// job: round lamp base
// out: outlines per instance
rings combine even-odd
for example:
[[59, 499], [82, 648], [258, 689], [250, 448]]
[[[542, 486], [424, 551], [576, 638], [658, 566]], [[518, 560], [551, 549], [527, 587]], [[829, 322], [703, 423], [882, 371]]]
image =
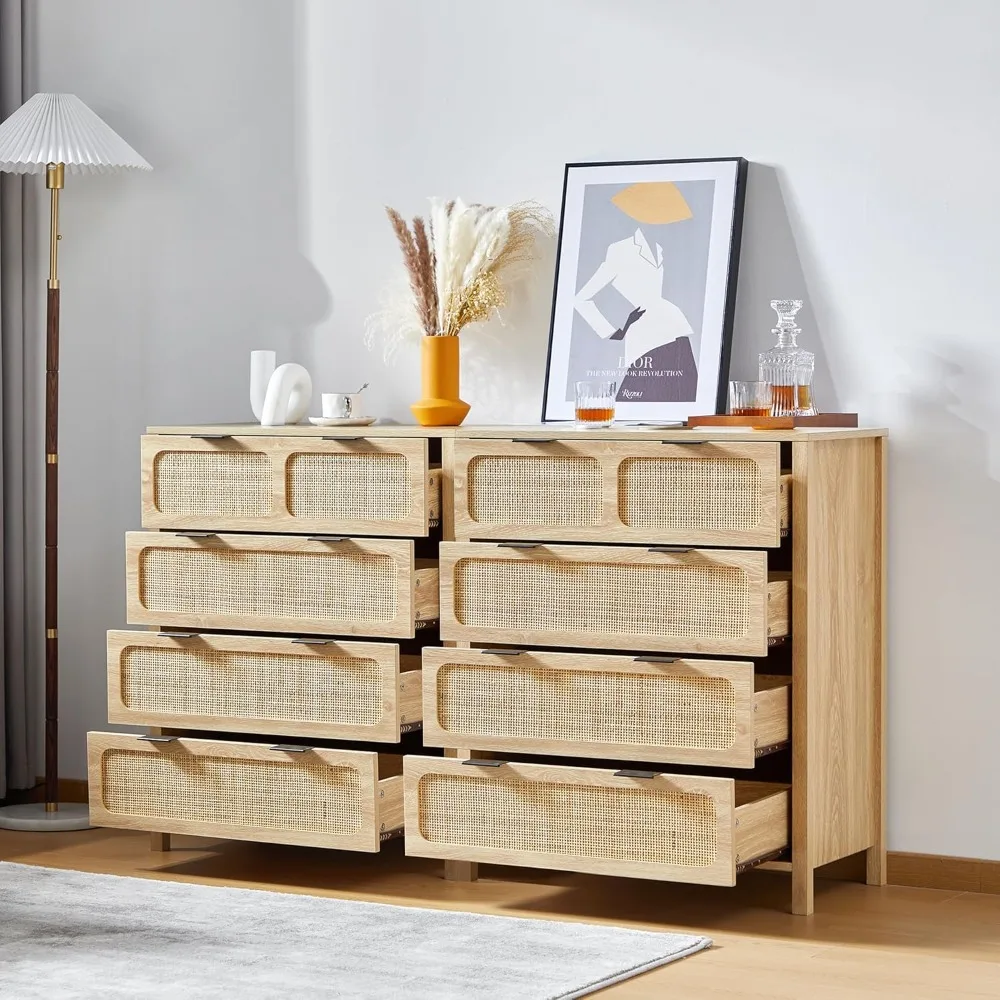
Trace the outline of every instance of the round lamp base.
[[36, 832], [59, 832], [85, 830], [91, 827], [88, 805], [81, 803], [60, 803], [56, 811], [46, 811], [45, 803], [25, 803], [0, 808], [0, 829]]

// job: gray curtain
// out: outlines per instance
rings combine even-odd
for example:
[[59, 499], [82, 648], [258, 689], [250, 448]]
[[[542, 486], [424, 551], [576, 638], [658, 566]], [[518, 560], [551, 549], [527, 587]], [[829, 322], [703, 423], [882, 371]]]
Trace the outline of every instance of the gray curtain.
[[[0, 676], [0, 798], [9, 790], [33, 787], [39, 770], [36, 750], [40, 703], [39, 690], [43, 667], [40, 640], [42, 624], [31, 586], [38, 576], [40, 553], [32, 550], [36, 514], [26, 502], [26, 488], [34, 474], [26, 439], [30, 434], [29, 408], [37, 401], [37, 378], [25, 366], [33, 352], [27, 350], [32, 302], [25, 294], [23, 251], [31, 214], [25, 207], [26, 183], [19, 176], [0, 172], [0, 395], [0, 434], [2, 489], [2, 599], [0, 607], [4, 635]], [[0, 120], [7, 118], [30, 95], [25, 93], [24, 0], [0, 0]]]

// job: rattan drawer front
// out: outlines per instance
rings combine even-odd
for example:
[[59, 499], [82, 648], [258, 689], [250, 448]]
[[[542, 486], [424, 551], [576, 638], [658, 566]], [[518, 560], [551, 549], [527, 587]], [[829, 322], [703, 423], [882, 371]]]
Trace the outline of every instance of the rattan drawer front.
[[440, 522], [441, 470], [428, 468], [428, 441], [419, 439], [278, 437], [260, 436], [205, 438], [149, 434], [142, 439], [143, 527], [159, 529], [194, 528], [239, 531], [335, 532], [398, 536], [428, 535], [429, 525]]
[[720, 778], [680, 776], [641, 771], [642, 777], [619, 775], [610, 770], [508, 762], [489, 767], [456, 760], [411, 756], [404, 757], [406, 833], [406, 851], [409, 855], [720, 885], [735, 885], [737, 870], [783, 850], [789, 844], [789, 798], [787, 787]]
[[789, 738], [790, 678], [755, 675], [752, 662], [572, 654], [530, 650], [477, 650], [423, 648], [424, 745], [531, 754], [547, 754], [732, 767], [753, 767], [757, 752], [786, 742]]
[[788, 634], [789, 580], [775, 576], [768, 580], [766, 552], [739, 550], [670, 550], [617, 546], [538, 545], [511, 547], [503, 543], [443, 543], [440, 547], [441, 591], [441, 638], [448, 640], [754, 656], [767, 654], [768, 640]]
[[401, 757], [360, 751], [309, 749], [302, 752], [261, 744], [181, 738], [163, 742], [146, 742], [132, 735], [88, 733], [89, 781], [91, 822], [101, 826], [377, 852], [381, 842], [402, 828], [402, 798]]
[[789, 522], [789, 476], [781, 477], [778, 443], [712, 442], [697, 443], [552, 440], [522, 441], [460, 439], [455, 442], [455, 536], [459, 539], [539, 539], [555, 541], [688, 543], [706, 545], [777, 546]]
[[436, 565], [413, 561], [413, 541], [346, 538], [317, 539], [297, 536], [211, 534], [204, 536], [149, 532], [127, 533], [128, 622], [201, 630], [209, 629], [402, 637], [412, 637], [419, 624], [438, 618], [438, 574]]
[[108, 634], [109, 722], [193, 730], [211, 730], [397, 743], [401, 733], [419, 727], [421, 715], [419, 656], [400, 656], [397, 644], [210, 634], [113, 631]]

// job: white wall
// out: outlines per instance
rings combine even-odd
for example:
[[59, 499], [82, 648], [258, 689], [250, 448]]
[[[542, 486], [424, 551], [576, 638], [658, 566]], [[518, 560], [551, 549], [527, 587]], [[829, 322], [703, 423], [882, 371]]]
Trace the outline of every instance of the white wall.
[[[752, 373], [756, 351], [769, 342], [770, 297], [802, 296], [804, 339], [820, 355], [820, 406], [853, 409], [892, 430], [890, 641], [890, 848], [1000, 859], [1000, 794], [994, 771], [1000, 755], [1000, 658], [995, 640], [995, 567], [1000, 561], [1000, 403], [996, 232], [1000, 7], [991, 0], [851, 0], [812, 6], [793, 0], [507, 0], [502, 5], [481, 0], [37, 0], [38, 89], [74, 90], [125, 135], [158, 169], [150, 176], [72, 180], [65, 196], [63, 530], [64, 759], [68, 773], [83, 775], [82, 734], [103, 720], [103, 629], [123, 624], [122, 531], [138, 524], [138, 434], [145, 423], [246, 418], [245, 352], [266, 345], [312, 364], [320, 387], [339, 388], [370, 379], [376, 412], [403, 420], [419, 386], [411, 356], [388, 370], [361, 343], [363, 323], [399, 262], [381, 207], [385, 201], [412, 215], [432, 193], [499, 202], [534, 196], [556, 208], [565, 161], [741, 154], [752, 161], [733, 372]], [[537, 418], [547, 329], [547, 273], [509, 326], [466, 341], [464, 389], [475, 421]]]

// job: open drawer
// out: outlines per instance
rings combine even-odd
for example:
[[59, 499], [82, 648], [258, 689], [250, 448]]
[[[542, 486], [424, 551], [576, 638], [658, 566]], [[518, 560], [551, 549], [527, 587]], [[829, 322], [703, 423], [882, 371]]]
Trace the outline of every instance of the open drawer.
[[460, 539], [534, 539], [556, 541], [647, 543], [654, 542], [722, 546], [775, 547], [790, 525], [790, 476], [780, 474], [780, 454], [777, 442], [561, 440], [555, 439], [458, 439], [455, 443], [455, 538]]
[[438, 618], [438, 573], [436, 561], [415, 560], [413, 540], [309, 536], [222, 534], [209, 532], [130, 532], [126, 535], [128, 616], [129, 624], [150, 624], [197, 631], [206, 629], [395, 637], [413, 637], [417, 628]]
[[99, 826], [375, 852], [382, 841], [400, 833], [403, 826], [401, 756], [369, 752], [166, 737], [139, 737], [123, 734], [89, 733], [88, 738], [90, 812], [92, 824]]
[[275, 734], [313, 738], [398, 742], [402, 733], [421, 727], [420, 657], [400, 655], [398, 645], [389, 643], [347, 642], [324, 638], [299, 638], [170, 632], [112, 631], [108, 633], [108, 720], [113, 723], [183, 729]]
[[789, 845], [790, 798], [787, 786], [709, 777], [679, 776], [651, 772], [492, 761], [468, 761], [409, 756], [404, 758], [406, 851], [409, 855], [717, 885], [733, 885], [739, 871], [776, 855]]
[[789, 574], [768, 574], [766, 551], [626, 546], [593, 546], [503, 542], [499, 543], [442, 543], [439, 548], [441, 579], [441, 636], [443, 640], [752, 656], [766, 656], [769, 641], [789, 634], [790, 584]]
[[790, 677], [755, 675], [753, 662], [678, 659], [664, 656], [621, 656], [507, 649], [423, 648], [424, 745], [519, 753], [593, 757], [725, 767], [753, 767], [757, 756], [786, 743], [789, 737]]
[[428, 440], [378, 437], [246, 436], [206, 434], [201, 436], [147, 435], [142, 438], [142, 525], [148, 529], [208, 528], [226, 531], [329, 532], [400, 536], [424, 536], [432, 524], [440, 522], [441, 470], [428, 468]]

